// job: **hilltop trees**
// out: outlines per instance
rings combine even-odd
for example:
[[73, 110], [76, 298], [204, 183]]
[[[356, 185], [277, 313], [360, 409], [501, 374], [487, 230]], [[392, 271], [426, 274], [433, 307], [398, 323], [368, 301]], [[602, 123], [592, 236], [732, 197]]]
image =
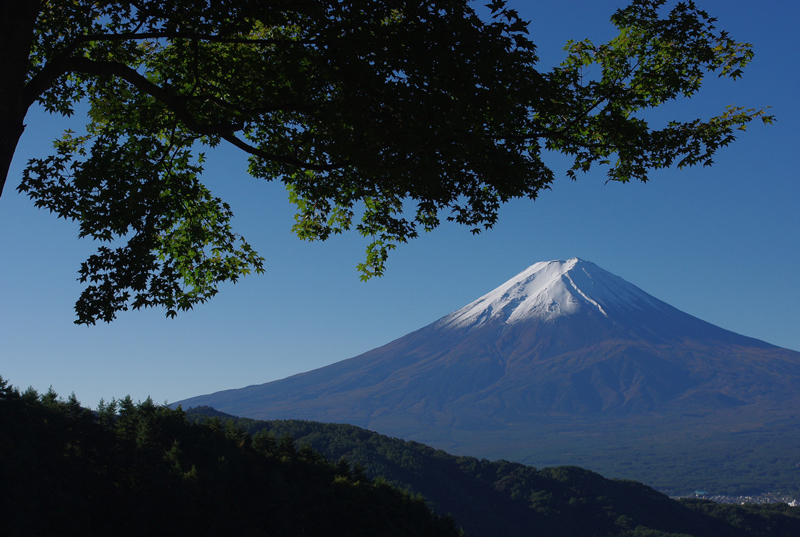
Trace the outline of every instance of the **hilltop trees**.
[[0, 193], [30, 106], [37, 104], [54, 113], [71, 116], [79, 102], [88, 104], [88, 125], [66, 132], [51, 155], [30, 160], [17, 187], [39, 206], [80, 223], [80, 236], [101, 241], [101, 246], [79, 269], [86, 286], [76, 305], [78, 324], [113, 320], [120, 310], [160, 305], [171, 316], [215, 295], [218, 283], [263, 270], [261, 257], [230, 227], [231, 209], [202, 185], [203, 149], [229, 143], [249, 155], [249, 172], [256, 178], [283, 181], [297, 210], [294, 230], [301, 239], [322, 240], [353, 227], [370, 240], [361, 270], [363, 278], [383, 274], [389, 250], [448, 218], [478, 232], [495, 224], [499, 205], [513, 198], [534, 198], [553, 181], [553, 173], [542, 160], [543, 150], [562, 152], [574, 160], [569, 176], [605, 164], [612, 181], [646, 180], [649, 169], [710, 163], [716, 150], [734, 140], [734, 132], [758, 116], [769, 122], [763, 110], [729, 108], [715, 118], [650, 126], [640, 112], [697, 91], [708, 73], [737, 79], [752, 56], [751, 48], [715, 28], [713, 19], [688, 1], [665, 10], [665, 0], [637, 0], [611, 17], [620, 35], [603, 46], [586, 41], [570, 43], [565, 63], [549, 72], [538, 71], [535, 46], [526, 36], [526, 23], [501, 0], [492, 0], [482, 17], [464, 0], [257, 0], [182, 0], [166, 3], [153, 0], [5, 0], [0, 28]]
[[135, 404], [129, 397], [100, 404], [96, 413], [81, 407], [73, 396], [64, 402], [53, 390], [39, 396], [32, 388], [21, 393], [0, 377], [0, 473], [8, 484], [0, 508], [5, 533], [12, 535], [193, 535], [206, 536], [229, 535], [275, 536], [316, 535], [459, 536], [452, 519], [433, 515], [424, 502], [386, 484], [344, 471], [309, 449], [296, 449], [291, 438], [278, 441], [266, 434], [252, 438], [242, 429], [213, 419], [200, 426], [188, 423], [181, 410], [171, 410], [147, 400]]

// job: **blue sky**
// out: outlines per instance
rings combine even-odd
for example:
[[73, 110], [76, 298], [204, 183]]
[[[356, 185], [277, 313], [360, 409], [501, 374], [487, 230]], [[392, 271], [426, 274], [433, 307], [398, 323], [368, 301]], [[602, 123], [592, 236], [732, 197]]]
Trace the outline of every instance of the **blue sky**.
[[[45, 390], [51, 385], [63, 396], [73, 391], [85, 405], [95, 406], [100, 398], [151, 396], [159, 402], [270, 381], [357, 355], [421, 327], [477, 298], [537, 261], [578, 257], [590, 260], [682, 310], [727, 329], [800, 351], [800, 184], [796, 161], [800, 147], [798, 91], [800, 84], [800, 3], [793, 1], [698, 0], [697, 4], [714, 16], [735, 39], [752, 43], [757, 57], [737, 82], [710, 80], [701, 95], [669, 107], [678, 118], [710, 117], [730, 104], [752, 107], [771, 106], [779, 121], [773, 126], [752, 125], [733, 146], [720, 151], [712, 168], [656, 172], [648, 184], [607, 184], [600, 168], [574, 182], [561, 178], [535, 202], [519, 201], [503, 207], [497, 228], [476, 237], [456, 225], [447, 225], [393, 252], [385, 278], [362, 283], [354, 266], [362, 260], [365, 243], [357, 234], [335, 237], [325, 243], [301, 243], [289, 233], [293, 214], [280, 183], [263, 183], [246, 176], [244, 157], [229, 149], [211, 152], [205, 179], [215, 194], [230, 202], [236, 215], [235, 226], [266, 259], [266, 273], [227, 286], [210, 302], [171, 321], [159, 310], [123, 313], [112, 325], [74, 326], [73, 304], [80, 291], [75, 271], [96, 246], [76, 238], [76, 227], [38, 209], [14, 190], [26, 159], [47, 153], [53, 139], [70, 123], [34, 110], [16, 156], [0, 209], [0, 376], [19, 386]], [[612, 36], [608, 17], [623, 2], [562, 0], [558, 2], [511, 2], [531, 23], [531, 37], [539, 47], [542, 68], [559, 62], [565, 41], [587, 37], [599, 42]], [[563, 162], [555, 158], [553, 168], [563, 170]]]

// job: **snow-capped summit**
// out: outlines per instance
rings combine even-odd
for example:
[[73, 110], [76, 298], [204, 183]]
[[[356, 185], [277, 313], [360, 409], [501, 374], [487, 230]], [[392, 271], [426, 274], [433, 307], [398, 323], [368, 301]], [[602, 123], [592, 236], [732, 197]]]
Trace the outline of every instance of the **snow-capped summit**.
[[567, 259], [536, 263], [487, 294], [440, 320], [438, 325], [442, 328], [473, 328], [492, 322], [511, 324], [530, 319], [549, 320], [563, 316], [568, 316], [587, 309], [607, 317], [610, 310], [640, 308], [645, 305], [661, 309], [661, 302], [633, 285], [590, 262], [577, 258]]

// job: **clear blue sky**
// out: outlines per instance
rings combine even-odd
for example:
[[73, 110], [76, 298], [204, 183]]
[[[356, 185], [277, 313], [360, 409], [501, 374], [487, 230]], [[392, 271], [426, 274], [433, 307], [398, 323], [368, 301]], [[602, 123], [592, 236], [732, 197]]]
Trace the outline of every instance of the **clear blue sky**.
[[[67, 123], [32, 110], [0, 208], [0, 374], [17, 386], [45, 390], [51, 385], [63, 396], [73, 391], [85, 405], [95, 406], [101, 397], [152, 397], [159, 402], [270, 381], [352, 357], [423, 326], [477, 298], [535, 262], [576, 256], [590, 260], [680, 309], [724, 328], [800, 351], [800, 181], [796, 163], [800, 149], [798, 89], [800, 85], [800, 2], [792, 1], [697, 0], [736, 39], [753, 43], [757, 57], [739, 82], [710, 80], [705, 93], [671, 108], [680, 118], [709, 117], [731, 104], [753, 107], [771, 106], [779, 121], [771, 127], [754, 125], [732, 146], [720, 152], [712, 168], [660, 172], [647, 184], [606, 184], [602, 169], [573, 182], [563, 178], [535, 202], [515, 202], [503, 208], [497, 228], [474, 238], [465, 228], [446, 226], [394, 251], [385, 278], [362, 284], [354, 267], [362, 259], [365, 243], [357, 234], [336, 237], [326, 243], [303, 243], [291, 236], [292, 213], [280, 184], [258, 182], [245, 174], [245, 158], [230, 150], [213, 151], [205, 176], [214, 193], [229, 201], [236, 214], [235, 227], [265, 256], [267, 273], [227, 286], [211, 302], [170, 321], [158, 310], [123, 313], [112, 325], [74, 326], [73, 304], [80, 291], [75, 272], [95, 246], [76, 238], [76, 227], [39, 210], [14, 190], [26, 159], [45, 154]], [[622, 2], [599, 0], [513, 3], [528, 20], [545, 67], [559, 62], [565, 41], [587, 37], [600, 42], [612, 35], [608, 17]]]

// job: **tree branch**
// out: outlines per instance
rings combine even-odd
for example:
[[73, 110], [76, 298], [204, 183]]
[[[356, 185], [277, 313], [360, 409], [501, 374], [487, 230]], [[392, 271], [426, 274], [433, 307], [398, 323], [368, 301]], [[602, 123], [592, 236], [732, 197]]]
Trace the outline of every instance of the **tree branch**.
[[35, 100], [37, 88], [46, 88], [47, 80], [51, 83], [59, 76], [69, 73], [80, 73], [90, 75], [109, 75], [119, 77], [163, 104], [183, 123], [191, 130], [200, 135], [219, 136], [233, 145], [252, 155], [272, 161], [317, 171], [328, 171], [344, 167], [346, 164], [329, 163], [325, 164], [314, 164], [291, 157], [268, 152], [251, 145], [236, 137], [235, 132], [242, 129], [240, 125], [228, 123], [218, 124], [208, 124], [198, 121], [185, 104], [192, 98], [175, 94], [167, 89], [152, 82], [134, 69], [122, 63], [92, 60], [84, 57], [71, 57], [50, 64], [31, 81], [27, 89], [31, 99]]
[[3, 191], [18, 142], [25, 128], [24, 119], [30, 105], [25, 98], [25, 83], [28, 66], [28, 60], [32, 46], [35, 25], [40, 9], [40, 2], [36, 0], [4, 2], [0, 24], [0, 196]]
[[346, 166], [344, 163], [340, 164], [333, 163], [325, 164], [312, 164], [290, 157], [283, 156], [268, 152], [251, 145], [235, 136], [234, 132], [216, 133], [223, 139], [227, 141], [236, 147], [252, 155], [272, 161], [278, 162], [311, 170], [324, 172], [342, 168]]
[[89, 34], [81, 36], [75, 40], [73, 47], [82, 43], [97, 41], [118, 41], [133, 40], [156, 39], [182, 39], [204, 41], [217, 43], [238, 44], [253, 44], [264, 45], [287, 44], [298, 44], [305, 45], [318, 43], [315, 39], [261, 39], [228, 37], [198, 33], [193, 33], [160, 31], [158, 32], [127, 32], [115, 34]]

